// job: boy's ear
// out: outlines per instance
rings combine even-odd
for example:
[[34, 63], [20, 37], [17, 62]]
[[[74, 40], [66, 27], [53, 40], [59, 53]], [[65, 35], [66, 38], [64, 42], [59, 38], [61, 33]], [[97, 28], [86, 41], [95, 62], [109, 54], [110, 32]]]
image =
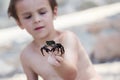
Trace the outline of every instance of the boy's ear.
[[24, 29], [24, 28], [21, 24], [19, 20], [16, 20], [18, 26], [22, 29]]
[[57, 5], [54, 9], [53, 15], [54, 13], [54, 18], [55, 20], [58, 13], [58, 8]]

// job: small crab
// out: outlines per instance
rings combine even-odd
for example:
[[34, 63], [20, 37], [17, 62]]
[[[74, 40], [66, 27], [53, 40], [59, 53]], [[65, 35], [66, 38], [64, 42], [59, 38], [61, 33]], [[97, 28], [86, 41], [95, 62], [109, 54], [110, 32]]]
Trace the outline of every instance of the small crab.
[[[56, 42], [52, 40], [50, 41], [46, 41], [46, 46], [45, 44], [42, 48], [41, 46], [41, 49], [40, 49], [43, 56], [45, 56], [43, 51], [44, 49], [47, 53], [52, 52], [54, 52], [57, 48], [58, 54], [60, 50], [61, 54], [59, 55], [62, 56], [63, 55], [65, 51], [63, 46], [59, 43], [54, 43]], [[51, 47], [51, 48], [50, 49], [50, 47]]]

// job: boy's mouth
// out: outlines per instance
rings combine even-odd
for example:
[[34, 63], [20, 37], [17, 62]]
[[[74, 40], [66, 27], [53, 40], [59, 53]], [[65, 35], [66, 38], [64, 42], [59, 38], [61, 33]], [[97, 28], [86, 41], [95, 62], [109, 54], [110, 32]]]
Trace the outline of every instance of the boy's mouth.
[[41, 27], [37, 27], [33, 30], [40, 30], [45, 27], [43, 26], [39, 26]]

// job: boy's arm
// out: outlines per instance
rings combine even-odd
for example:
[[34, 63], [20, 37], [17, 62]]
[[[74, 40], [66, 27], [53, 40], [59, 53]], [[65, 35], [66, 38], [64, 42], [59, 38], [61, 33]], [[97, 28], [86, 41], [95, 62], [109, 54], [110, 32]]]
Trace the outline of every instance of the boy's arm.
[[20, 57], [23, 69], [26, 75], [27, 79], [28, 80], [38, 80], [38, 77], [32, 70], [29, 66], [28, 61], [25, 56], [23, 52]]
[[[75, 80], [77, 76], [78, 77], [79, 75], [79, 79], [82, 80], [99, 80], [91, 63], [90, 62], [90, 61], [87, 55], [82, 47], [82, 46], [79, 42], [78, 38], [72, 33], [71, 32], [67, 32], [65, 35], [64, 37], [63, 35], [63, 41], [62, 39], [61, 44], [62, 42], [65, 49], [65, 53], [63, 57], [59, 56], [54, 57], [57, 59], [57, 60], [59, 64], [60, 65], [55, 66], [57, 65], [53, 65], [53, 66], [58, 74], [63, 78], [66, 80]], [[78, 66], [82, 66], [79, 68], [78, 70]]]
[[[70, 60], [67, 62], [70, 62], [75, 63], [74, 65], [77, 66], [77, 70], [78, 68], [77, 73], [78, 74], [77, 77], [79, 76], [79, 79], [82, 80], [100, 80], [100, 78], [96, 72], [87, 54], [85, 50], [81, 44], [77, 36], [73, 33], [69, 32], [67, 35], [69, 36], [65, 38], [67, 38], [65, 43], [66, 43], [67, 46], [66, 46], [68, 50], [67, 52], [70, 51], [66, 56], [68, 56], [68, 60]], [[71, 57], [69, 56], [74, 57], [71, 59], [69, 58]], [[72, 61], [72, 60], [73, 58], [73, 62]]]
[[75, 80], [75, 79], [77, 75], [77, 66], [78, 54], [78, 50], [75, 49], [78, 48], [77, 43], [73, 35], [69, 34], [69, 32], [64, 32], [66, 33], [62, 36], [62, 40], [60, 40], [60, 43], [64, 46], [65, 50], [65, 52], [63, 56], [53, 56], [55, 55], [51, 56], [56, 59], [58, 62], [59, 63], [55, 62], [53, 63], [51, 62], [53, 66], [53, 67], [60, 76], [65, 80]]
[[79, 41], [79, 64], [78, 62], [79, 66], [79, 79], [84, 80], [101, 80], [100, 76], [96, 73], [95, 69], [89, 58], [89, 57], [86, 52], [84, 48], [83, 47]]

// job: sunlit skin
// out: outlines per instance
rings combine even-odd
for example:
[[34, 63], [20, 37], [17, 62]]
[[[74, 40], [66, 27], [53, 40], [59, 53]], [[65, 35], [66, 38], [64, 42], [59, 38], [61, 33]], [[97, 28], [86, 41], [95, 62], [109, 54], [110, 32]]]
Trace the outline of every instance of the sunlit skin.
[[[57, 14], [57, 5], [54, 10], [55, 11], [52, 11], [49, 3], [48, 0], [20, 0], [16, 5], [17, 14], [19, 19], [20, 20], [16, 20], [21, 29], [24, 29], [33, 36], [33, 41], [22, 51], [21, 56], [20, 55], [22, 65], [27, 78], [27, 80], [38, 80], [38, 76], [42, 77], [43, 79], [44, 80], [100, 80], [93, 67], [86, 53], [79, 40], [75, 34], [69, 31], [58, 31], [54, 29], [53, 21]], [[44, 52], [45, 56], [43, 56], [40, 50], [40, 48], [44, 45], [46, 41], [50, 41], [48, 40], [53, 40], [57, 43], [61, 43], [63, 46], [65, 50], [65, 53], [62, 55], [54, 55], [58, 52], [56, 50], [53, 54], [53, 52], [49, 52], [49, 54], [45, 53]]]

